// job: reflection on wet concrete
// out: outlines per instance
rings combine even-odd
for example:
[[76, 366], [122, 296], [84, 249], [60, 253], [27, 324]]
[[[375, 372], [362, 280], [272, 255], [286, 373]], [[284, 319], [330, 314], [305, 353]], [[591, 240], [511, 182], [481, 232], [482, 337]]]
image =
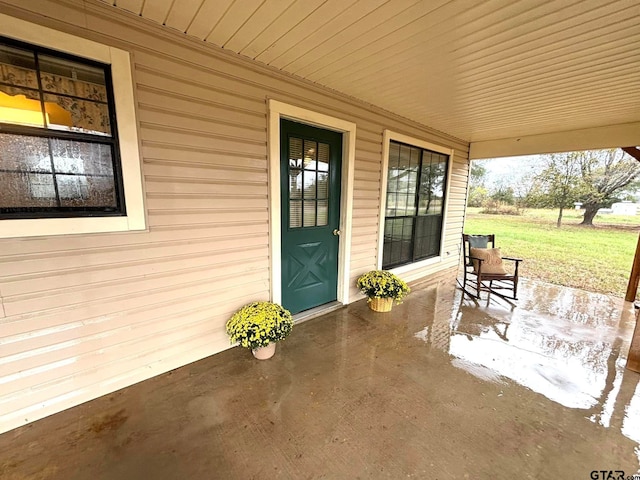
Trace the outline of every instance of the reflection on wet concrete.
[[[566, 407], [586, 410], [590, 420], [606, 427], [617, 427], [627, 437], [640, 444], [640, 389], [639, 376], [625, 369], [625, 354], [629, 348], [635, 322], [635, 312], [631, 304], [620, 299], [583, 291], [525, 280], [519, 301], [512, 302], [493, 295], [478, 301], [458, 291], [455, 300], [458, 306], [452, 310], [450, 342], [446, 349], [453, 357], [452, 364], [484, 380], [499, 382], [510, 379]], [[616, 426], [612, 422], [616, 410], [622, 418]], [[623, 379], [627, 382], [622, 391]]]
[[0, 436], [0, 479], [190, 479], [400, 479], [588, 479], [592, 470], [620, 470], [635, 474], [640, 464], [640, 374], [623, 368], [635, 317], [631, 307], [618, 299], [523, 280], [520, 301], [511, 303], [495, 298], [478, 302], [462, 296], [453, 279], [434, 285], [414, 285], [412, 294], [389, 314], [371, 312], [364, 300], [298, 325], [270, 361], [256, 362], [247, 350], [231, 349]]

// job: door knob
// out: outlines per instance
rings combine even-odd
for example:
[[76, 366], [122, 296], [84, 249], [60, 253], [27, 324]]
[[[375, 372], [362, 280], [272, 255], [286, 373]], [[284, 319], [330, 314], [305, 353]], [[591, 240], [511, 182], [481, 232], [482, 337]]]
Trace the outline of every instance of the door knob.
[[333, 232], [332, 232], [334, 236], [339, 236], [341, 233], [341, 231], [337, 229], [334, 229]]

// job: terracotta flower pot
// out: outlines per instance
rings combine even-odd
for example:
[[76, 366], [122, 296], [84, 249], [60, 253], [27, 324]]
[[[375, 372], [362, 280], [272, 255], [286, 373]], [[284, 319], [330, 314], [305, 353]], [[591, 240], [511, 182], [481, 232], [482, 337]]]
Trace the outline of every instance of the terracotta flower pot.
[[393, 298], [371, 298], [369, 304], [370, 309], [374, 311], [381, 312], [387, 312], [391, 311], [393, 304]]
[[270, 358], [274, 356], [276, 349], [276, 343], [272, 342], [266, 346], [251, 350], [255, 358], [261, 360], [265, 360]]

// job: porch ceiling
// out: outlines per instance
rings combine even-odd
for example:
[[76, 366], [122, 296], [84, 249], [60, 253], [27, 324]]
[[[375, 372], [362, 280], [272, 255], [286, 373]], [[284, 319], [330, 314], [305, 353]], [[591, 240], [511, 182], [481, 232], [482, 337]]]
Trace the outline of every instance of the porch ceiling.
[[640, 6], [637, 0], [540, 0], [479, 2], [468, 0], [100, 0], [117, 7], [247, 57], [378, 106], [408, 118], [472, 142], [502, 139], [640, 122]]

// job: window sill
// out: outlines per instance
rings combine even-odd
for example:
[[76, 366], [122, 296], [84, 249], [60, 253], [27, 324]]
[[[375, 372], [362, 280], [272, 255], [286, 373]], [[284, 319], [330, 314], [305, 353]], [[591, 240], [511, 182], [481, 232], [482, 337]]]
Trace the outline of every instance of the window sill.
[[97, 233], [146, 230], [144, 218], [138, 219], [131, 217], [123, 216], [121, 217], [102, 217], [31, 219], [3, 220], [0, 223], [0, 238], [32, 237], [37, 236], [62, 235]]
[[436, 257], [434, 257], [413, 263], [400, 266], [391, 269], [390, 271], [395, 274], [398, 275], [402, 274], [416, 270], [440, 263], [442, 259], [441, 255]]

